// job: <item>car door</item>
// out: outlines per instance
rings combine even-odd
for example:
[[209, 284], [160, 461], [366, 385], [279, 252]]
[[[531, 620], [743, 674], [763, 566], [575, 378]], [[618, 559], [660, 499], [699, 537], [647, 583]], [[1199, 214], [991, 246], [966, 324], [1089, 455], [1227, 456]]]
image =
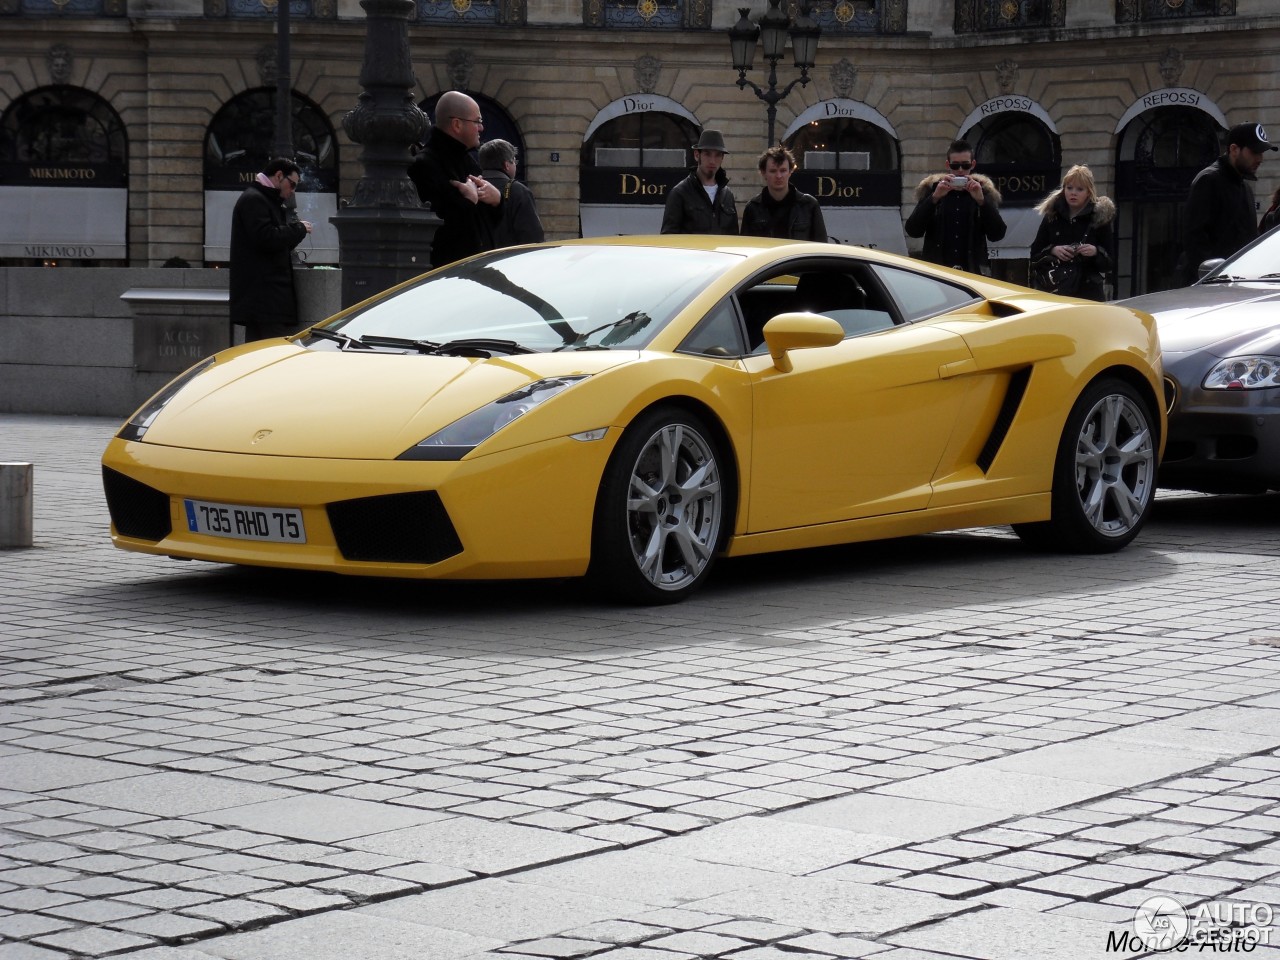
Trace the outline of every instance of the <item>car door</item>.
[[[753, 438], [747, 527], [753, 533], [923, 509], [928, 505], [933, 477], [970, 384], [963, 374], [972, 367], [972, 357], [962, 337], [921, 319], [908, 323], [901, 307], [882, 289], [864, 283], [871, 301], [855, 312], [862, 316], [880, 309], [891, 312], [894, 324], [887, 329], [851, 333], [836, 345], [790, 351], [792, 370], [781, 372], [766, 351], [744, 360], [753, 388]], [[945, 287], [936, 291], [943, 306], [974, 301], [971, 291], [920, 275]], [[788, 269], [799, 275], [807, 265], [792, 264]], [[808, 310], [836, 316], [836, 311]]]

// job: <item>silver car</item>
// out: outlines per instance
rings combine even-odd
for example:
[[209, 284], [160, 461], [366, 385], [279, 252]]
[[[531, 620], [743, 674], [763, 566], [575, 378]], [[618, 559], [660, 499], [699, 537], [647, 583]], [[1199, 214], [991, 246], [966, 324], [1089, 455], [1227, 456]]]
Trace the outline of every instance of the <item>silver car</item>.
[[1201, 268], [1201, 279], [1191, 286], [1127, 299], [1122, 304], [1151, 313], [1157, 320], [1163, 355], [1166, 401], [1169, 413], [1167, 446], [1158, 476], [1159, 486], [1217, 493], [1258, 493], [1280, 488], [1280, 228], [1275, 228], [1226, 260], [1207, 261]]

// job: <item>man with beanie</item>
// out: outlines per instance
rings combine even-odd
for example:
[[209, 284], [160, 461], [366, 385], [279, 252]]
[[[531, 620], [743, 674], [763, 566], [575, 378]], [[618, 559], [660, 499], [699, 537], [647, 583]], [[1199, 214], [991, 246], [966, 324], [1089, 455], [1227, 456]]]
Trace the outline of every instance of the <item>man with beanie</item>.
[[1258, 236], [1256, 205], [1251, 183], [1256, 181], [1256, 172], [1266, 153], [1279, 149], [1270, 143], [1262, 124], [1242, 123], [1231, 128], [1228, 134], [1226, 152], [1194, 177], [1184, 212], [1184, 249], [1178, 265], [1185, 282], [1191, 283], [1198, 279], [1198, 266], [1205, 260], [1228, 257]]
[[667, 198], [660, 232], [664, 234], [697, 234], [738, 235], [738, 217], [735, 198], [728, 186], [728, 177], [721, 167], [726, 153], [724, 138], [719, 130], [705, 129], [693, 149], [695, 163], [692, 172], [672, 189]]

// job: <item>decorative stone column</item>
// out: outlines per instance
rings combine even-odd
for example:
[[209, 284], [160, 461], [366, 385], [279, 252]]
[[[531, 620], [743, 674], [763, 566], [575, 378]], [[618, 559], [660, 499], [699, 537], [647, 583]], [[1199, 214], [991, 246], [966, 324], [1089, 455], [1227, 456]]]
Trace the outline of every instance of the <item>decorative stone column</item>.
[[343, 308], [428, 270], [432, 240], [441, 220], [419, 201], [416, 188], [407, 176], [411, 145], [423, 139], [429, 122], [413, 98], [414, 79], [407, 27], [415, 0], [360, 0], [367, 15], [366, 44], [357, 106], [344, 117], [343, 126], [351, 140], [364, 146], [360, 157], [365, 173], [356, 185], [351, 202], [331, 219], [339, 233]]

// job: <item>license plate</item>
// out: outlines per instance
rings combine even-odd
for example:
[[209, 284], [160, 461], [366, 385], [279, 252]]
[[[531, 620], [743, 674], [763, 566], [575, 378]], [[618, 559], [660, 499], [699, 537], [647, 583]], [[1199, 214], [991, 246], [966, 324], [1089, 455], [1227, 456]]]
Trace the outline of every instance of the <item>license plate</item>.
[[260, 507], [191, 500], [184, 501], [189, 532], [205, 535], [247, 540], [305, 544], [306, 540], [302, 511], [296, 508]]

